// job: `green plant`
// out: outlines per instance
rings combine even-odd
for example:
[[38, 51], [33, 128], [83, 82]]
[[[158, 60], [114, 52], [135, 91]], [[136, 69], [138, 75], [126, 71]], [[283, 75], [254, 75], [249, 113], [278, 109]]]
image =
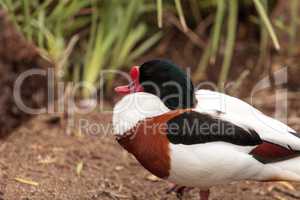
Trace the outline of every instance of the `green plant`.
[[219, 89], [224, 89], [224, 84], [228, 76], [229, 71], [232, 57], [233, 55], [234, 47], [235, 43], [237, 26], [238, 14], [238, 0], [230, 0], [229, 3], [229, 12], [227, 28], [227, 35], [225, 48], [225, 52], [224, 59], [221, 72], [219, 76], [219, 82], [218, 80], [219, 85]]
[[[157, 33], [149, 37], [142, 42], [141, 41], [146, 37], [147, 29], [145, 22], [137, 20], [143, 15], [146, 10], [144, 6], [144, 2], [140, 0], [131, 0], [128, 4], [123, 4], [118, 0], [114, 0], [110, 1], [106, 1], [102, 8], [100, 6], [100, 15], [94, 14], [93, 18], [92, 31], [91, 35], [94, 35], [90, 39], [90, 47], [85, 59], [83, 81], [93, 86], [99, 78], [101, 70], [105, 69], [116, 70], [120, 69], [120, 68], [129, 64], [144, 53], [161, 38], [161, 32]], [[109, 73], [106, 77], [107, 88], [110, 89], [115, 75], [114, 73]], [[89, 90], [84, 90], [84, 96], [89, 96]], [[95, 23], [99, 17], [99, 24]]]
[[265, 8], [260, 0], [253, 0], [254, 3], [262, 21], [266, 28], [271, 38], [276, 49], [278, 50], [280, 49], [280, 45], [277, 37], [274, 30], [268, 17], [268, 13], [267, 13]]
[[74, 34], [77, 30], [85, 26], [89, 23], [89, 19], [85, 16], [78, 16], [80, 11], [90, 6], [90, 1], [76, 1], [68, 0], [64, 1], [46, 0], [41, 2], [38, 0], [23, 0], [19, 1], [3, 0], [2, 6], [8, 10], [8, 12], [18, 28], [23, 31], [27, 39], [36, 43], [38, 46], [43, 56], [53, 61], [56, 65], [58, 73], [65, 71], [69, 63], [68, 57], [69, 57], [76, 43], [80, 37]]
[[[197, 70], [193, 78], [196, 80], [202, 79], [209, 64], [210, 63], [214, 64], [216, 59], [220, 41], [222, 37], [222, 30], [226, 15], [226, 11], [228, 13], [227, 22], [227, 29], [225, 49], [224, 58], [221, 71], [219, 75], [219, 86], [221, 86], [227, 79], [230, 68], [231, 60], [233, 56], [234, 47], [238, 21], [238, 9], [241, 4], [249, 5], [252, 3], [255, 7], [257, 11], [259, 17], [262, 23], [261, 24], [262, 35], [261, 42], [262, 56], [266, 56], [264, 53], [267, 45], [268, 35], [269, 35], [276, 49], [279, 50], [280, 48], [279, 42], [268, 16], [268, 11], [264, 5], [264, 0], [244, 0], [240, 1], [232, 0], [203, 0], [198, 5], [196, 1], [191, 1], [194, 14], [195, 12], [195, 6], [199, 5], [199, 9], [216, 8], [215, 18], [209, 41], [203, 53], [198, 65]], [[180, 0], [176, 0], [176, 5], [177, 11], [180, 17], [183, 27], [186, 25], [183, 19], [184, 15], [181, 7]], [[159, 10], [158, 13], [160, 17], [158, 16], [159, 24], [162, 24], [161, 19], [162, 14], [159, 12], [162, 12], [161, 6], [158, 6]], [[295, 37], [295, 26], [292, 26], [294, 31], [292, 38]], [[296, 11], [294, 11], [294, 19], [297, 19]], [[161, 4], [161, 1], [156, 2]], [[296, 22], [291, 24], [297, 24]], [[292, 3], [296, 4], [295, 2]]]
[[[109, 69], [116, 70], [131, 63], [155, 44], [162, 36], [161, 32], [150, 34], [147, 25], [144, 20], [140, 20], [146, 12], [155, 11], [151, 3], [141, 0], [133, 0], [129, 1], [119, 0], [66, 0], [62, 1], [58, 0], [22, 0], [18, 1], [8, 0], [2, 0], [0, 5], [6, 9], [17, 26], [25, 35], [27, 39], [36, 43], [44, 57], [53, 61], [56, 65], [58, 75], [64, 74], [68, 77], [76, 81], [83, 81], [88, 84], [95, 85], [103, 69]], [[110, 88], [114, 77], [113, 73], [107, 76], [107, 82], [108, 88]], [[68, 68], [73, 65], [73, 76], [70, 76]], [[86, 96], [92, 95], [85, 88], [82, 93]], [[74, 55], [79, 55], [78, 51], [82, 56], [78, 59], [73, 58]], [[79, 61], [74, 64], [73, 59]], [[73, 50], [77, 52], [72, 54]]]
[[300, 21], [299, 18], [299, 0], [291, 0], [290, 7], [291, 11], [291, 15], [290, 32], [290, 37], [289, 50], [289, 54], [292, 55], [294, 54], [295, 50], [295, 46], [297, 37], [297, 33]]
[[[263, 67], [264, 61], [268, 54], [270, 41], [272, 41], [275, 48], [279, 49], [279, 42], [269, 18], [270, 6], [279, 2], [275, 0], [190, 0], [186, 1], [176, 0], [158, 0], [154, 1], [148, 0], [32, 0], [1, 0], [0, 6], [7, 10], [16, 26], [24, 33], [27, 39], [35, 42], [44, 56], [56, 63], [58, 75], [62, 71], [70, 79], [77, 82], [81, 81], [94, 86], [99, 79], [104, 69], [117, 70], [129, 65], [155, 45], [166, 32], [162, 31], [156, 32], [156, 28], [150, 29], [149, 24], [156, 19], [146, 17], [157, 13], [157, 23], [159, 28], [163, 28], [163, 12], [170, 11], [176, 13], [186, 35], [192, 34], [197, 35], [186, 25], [201, 23], [204, 18], [213, 18], [213, 20], [203, 32], [208, 33], [206, 40], [207, 44], [203, 49], [203, 53], [193, 77], [196, 81], [204, 78], [209, 64], [216, 64], [217, 58], [224, 57], [219, 78], [219, 86], [226, 82], [234, 53], [239, 20], [238, 11], [252, 6], [257, 12], [256, 16], [252, 16], [253, 22], [259, 25], [261, 33], [259, 48], [260, 54], [256, 68]], [[299, 0], [290, 0], [291, 22], [287, 26], [283, 19], [275, 19], [274, 23], [279, 30], [284, 30], [290, 37], [289, 50], [290, 56], [294, 52], [299, 22], [298, 10]], [[111, 89], [115, 74], [107, 74], [106, 79], [106, 88]], [[92, 94], [87, 89], [83, 89], [83, 96], [89, 96]], [[220, 47], [224, 47], [223, 54]], [[200, 36], [205, 37], [206, 33]]]

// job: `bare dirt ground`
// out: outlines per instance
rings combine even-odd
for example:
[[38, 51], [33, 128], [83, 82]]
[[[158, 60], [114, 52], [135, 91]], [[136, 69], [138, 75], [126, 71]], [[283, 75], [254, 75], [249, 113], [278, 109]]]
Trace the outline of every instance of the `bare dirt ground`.
[[[49, 116], [39, 116], [32, 119], [11, 134], [6, 140], [0, 141], [0, 199], [11, 200], [40, 200], [44, 199], [77, 200], [115, 200], [119, 199], [140, 200], [144, 199], [155, 200], [173, 200], [177, 199], [175, 194], [165, 194], [168, 186], [166, 182], [153, 177], [137, 163], [137, 161], [120, 147], [112, 136], [95, 135], [80, 133], [79, 129], [74, 129], [72, 135], [67, 135], [63, 127]], [[289, 185], [277, 183], [265, 183], [243, 182], [212, 188], [211, 199], [228, 199], [268, 200], [275, 199], [282, 200], [300, 199], [300, 184], [293, 183]], [[290, 101], [289, 105], [294, 107], [289, 111], [289, 124], [299, 130], [299, 120], [296, 116], [300, 114], [299, 97]], [[83, 118], [107, 126], [111, 121], [111, 114], [93, 113]], [[196, 200], [198, 190], [194, 189], [184, 195], [184, 199]], [[264, 110], [268, 112], [272, 109], [273, 102], [260, 99], [266, 106]], [[35, 181], [29, 184], [16, 179]], [[83, 164], [81, 169], [79, 162]], [[295, 186], [295, 192], [291, 187]]]

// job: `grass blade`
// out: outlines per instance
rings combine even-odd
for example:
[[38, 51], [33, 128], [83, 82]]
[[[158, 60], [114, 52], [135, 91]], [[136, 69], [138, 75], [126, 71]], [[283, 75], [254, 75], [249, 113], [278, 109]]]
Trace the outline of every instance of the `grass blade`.
[[25, 29], [26, 36], [29, 41], [32, 41], [32, 30], [30, 26], [31, 25], [30, 20], [30, 5], [28, 1], [29, 0], [23, 0], [23, 6], [24, 12], [25, 24], [24, 31]]
[[136, 29], [131, 31], [126, 39], [123, 44], [123, 46], [118, 57], [118, 59], [116, 65], [112, 66], [113, 68], [117, 68], [124, 63], [125, 60], [136, 43], [143, 37], [146, 32], [146, 28], [144, 24], [140, 24]]
[[235, 41], [236, 37], [237, 26], [238, 12], [238, 0], [228, 0], [229, 4], [229, 12], [228, 23], [227, 32], [226, 47], [225, 52], [224, 59], [218, 83], [219, 85], [219, 89], [222, 90], [224, 89], [224, 84], [227, 79], [230, 68], [230, 66], [234, 50]]
[[83, 161], [81, 161], [77, 164], [76, 169], [76, 173], [79, 177], [80, 176], [83, 169], [84, 164]]
[[269, 33], [274, 45], [276, 49], [276, 50], [280, 50], [280, 45], [278, 39], [270, 21], [267, 14], [266, 10], [265, 10], [263, 5], [260, 0], [253, 0], [254, 3], [258, 13], [262, 20], [264, 24], [265, 25], [268, 32]]
[[185, 19], [182, 7], [181, 2], [180, 0], [175, 0], [175, 3], [176, 9], [178, 13], [180, 21], [183, 27], [183, 29], [186, 33], [188, 30]]
[[25, 184], [35, 186], [39, 186], [39, 183], [34, 181], [29, 180], [21, 178], [14, 178], [15, 181]]
[[[269, 40], [269, 36], [265, 26], [264, 25], [262, 21], [260, 23], [260, 53], [257, 64], [255, 68], [255, 70], [258, 70], [262, 68], [265, 63], [266, 58], [268, 53]], [[268, 10], [268, 5], [267, 0], [263, 0], [262, 2], [265, 9]]]
[[[144, 24], [140, 24], [136, 29], [131, 31], [126, 39], [123, 44], [123, 46], [121, 50], [117, 59], [113, 59], [116, 61], [112, 63], [110, 67], [112, 69], [117, 69], [121, 67], [126, 61], [126, 59], [129, 56], [130, 52], [134, 46], [144, 35], [146, 31], [146, 28]], [[111, 73], [106, 77], [107, 79], [107, 87], [109, 90], [112, 86], [112, 83], [115, 76], [115, 74]]]
[[158, 32], [146, 40], [133, 51], [129, 57], [128, 62], [131, 62], [136, 59], [143, 54], [148, 50], [155, 44], [160, 40], [163, 35], [163, 33], [162, 32]]
[[299, 6], [299, 0], [291, 0], [290, 4], [291, 8], [291, 18], [290, 33], [289, 55], [293, 55], [295, 50], [295, 46], [297, 38], [297, 33], [299, 17], [299, 12], [298, 14]]
[[158, 27], [161, 28], [162, 28], [163, 24], [163, 21], [162, 23], [163, 19], [162, 20], [163, 12], [163, 7], [162, 0], [157, 0], [157, 13]]
[[211, 52], [211, 61], [214, 65], [216, 58], [216, 56], [220, 39], [221, 33], [221, 31], [223, 23], [225, 12], [225, 0], [218, 0], [217, 5], [217, 12], [215, 21], [213, 29], [212, 41]]

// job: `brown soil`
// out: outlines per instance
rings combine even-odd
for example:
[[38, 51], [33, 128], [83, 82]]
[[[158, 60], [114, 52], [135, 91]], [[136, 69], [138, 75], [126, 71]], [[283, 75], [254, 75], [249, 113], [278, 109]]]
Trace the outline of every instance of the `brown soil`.
[[[28, 120], [30, 116], [19, 109], [15, 104], [13, 96], [13, 91], [14, 83], [21, 73], [29, 69], [45, 69], [52, 66], [51, 64], [41, 57], [35, 47], [31, 44], [25, 41], [24, 37], [17, 32], [15, 28], [9, 20], [5, 12], [0, 9], [0, 83], [1, 87], [0, 104], [0, 138], [8, 135], [11, 130], [19, 126], [24, 121]], [[25, 105], [32, 108], [38, 108], [46, 104], [47, 84], [46, 76], [39, 76], [35, 75], [26, 79], [22, 85], [20, 93]]]
[[[166, 182], [151, 177], [149, 173], [139, 165], [135, 159], [126, 152], [117, 144], [112, 136], [105, 136], [102, 128], [97, 135], [97, 128], [89, 131], [74, 129], [71, 135], [67, 135], [64, 127], [54, 118], [50, 116], [39, 116], [23, 125], [4, 141], [0, 142], [0, 199], [11, 200], [39, 200], [43, 199], [80, 200], [88, 200], [143, 199], [166, 199], [175, 200], [177, 195], [164, 193], [168, 186]], [[293, 184], [296, 188], [296, 192], [279, 183], [265, 183], [243, 182], [212, 188], [211, 199], [247, 199], [251, 200], [292, 199], [300, 199], [300, 184]], [[289, 124], [299, 130], [299, 107], [299, 96], [291, 98], [290, 104], [294, 109], [289, 109]], [[111, 114], [92, 113], [87, 116], [76, 117], [82, 119], [87, 119], [91, 123], [110, 126]], [[258, 102], [264, 102], [268, 107], [264, 110], [271, 113], [273, 108], [272, 95], [264, 95], [258, 98]], [[197, 188], [184, 195], [184, 199], [198, 199]], [[19, 178], [34, 181], [40, 185], [35, 186], [17, 181], [14, 178]], [[76, 169], [82, 161], [83, 167], [78, 176]]]

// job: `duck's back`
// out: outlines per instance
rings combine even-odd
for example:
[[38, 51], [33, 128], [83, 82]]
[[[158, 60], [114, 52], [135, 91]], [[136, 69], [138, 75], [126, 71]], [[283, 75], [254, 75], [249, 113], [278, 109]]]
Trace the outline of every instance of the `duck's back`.
[[280, 134], [288, 133], [288, 134], [292, 133], [296, 133], [296, 131], [289, 127], [285, 124], [264, 114], [246, 102], [234, 97], [221, 93], [208, 90], [199, 90], [195, 92], [198, 103], [195, 110], [207, 112], [212, 111], [219, 111], [235, 117], [242, 119], [246, 122], [250, 122], [254, 124], [261, 129], [261, 131], [273, 132], [282, 133]]

